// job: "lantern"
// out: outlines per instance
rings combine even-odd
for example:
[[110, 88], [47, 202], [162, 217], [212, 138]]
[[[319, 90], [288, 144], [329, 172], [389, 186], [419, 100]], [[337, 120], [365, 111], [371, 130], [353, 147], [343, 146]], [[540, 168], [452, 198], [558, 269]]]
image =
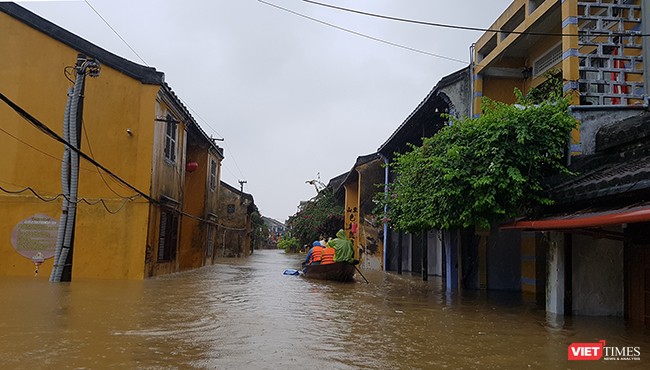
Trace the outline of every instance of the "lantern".
[[198, 169], [198, 163], [196, 162], [187, 162], [186, 165], [186, 171], [190, 173]]

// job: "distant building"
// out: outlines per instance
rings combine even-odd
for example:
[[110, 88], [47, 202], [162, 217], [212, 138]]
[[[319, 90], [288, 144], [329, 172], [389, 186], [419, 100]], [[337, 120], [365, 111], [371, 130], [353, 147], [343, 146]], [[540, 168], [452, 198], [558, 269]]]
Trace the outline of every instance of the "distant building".
[[258, 212], [252, 195], [245, 193], [222, 181], [221, 182], [218, 217], [219, 222], [216, 246], [216, 254], [220, 257], [244, 257], [253, 253], [251, 234], [251, 219], [253, 212]]
[[269, 231], [270, 237], [272, 242], [277, 242], [278, 238], [285, 234], [287, 229], [284, 223], [268, 217], [262, 216], [262, 218]]

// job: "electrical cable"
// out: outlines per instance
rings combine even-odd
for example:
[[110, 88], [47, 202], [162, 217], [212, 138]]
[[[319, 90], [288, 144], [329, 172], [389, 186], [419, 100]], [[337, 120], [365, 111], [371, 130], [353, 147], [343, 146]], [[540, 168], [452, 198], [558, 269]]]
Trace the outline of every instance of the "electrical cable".
[[[125, 199], [131, 197], [126, 197], [116, 192], [107, 182], [102, 173], [96, 165], [95, 168], [101, 179], [106, 186], [112, 193], [121, 198]], [[82, 119], [82, 130], [88, 146], [90, 154], [90, 155], [94, 160], [94, 155], [88, 136], [87, 131]], [[125, 185], [119, 184], [123, 186]]]
[[150, 67], [149, 65], [126, 41], [109, 23], [90, 3], [88, 0], [84, 0], [85, 2], [108, 27], [116, 34], [132, 52], [148, 67]]
[[[223, 135], [221, 134], [201, 116], [188, 104], [181, 98], [177, 95], [178, 99], [198, 118], [208, 127], [215, 133], [223, 139]], [[245, 175], [243, 173], [236, 160], [233, 152], [228, 145], [228, 144], [224, 139], [224, 145], [230, 154], [233, 162], [235, 165], [241, 176], [245, 179]], [[236, 175], [232, 177], [237, 177]]]
[[155, 204], [159, 204], [159, 202], [124, 180], [102, 165], [67, 141], [44, 124], [31, 115], [8, 98], [4, 94], [0, 93], [0, 99], [10, 106], [14, 111], [31, 124], [49, 136], [65, 145], [77, 153], [82, 157], [103, 170], [114, 178], [151, 202]]
[[[77, 148], [57, 134], [46, 125], [41, 122], [19, 106], [10, 99], [0, 92], [0, 99], [8, 105], [19, 115], [28, 122], [47, 135], [69, 147], [72, 150], [79, 154], [79, 156], [87, 160], [104, 171], [118, 181], [134, 191], [154, 205], [161, 206], [160, 202], [152, 198], [115, 174], [111, 171]], [[178, 213], [200, 221], [215, 225], [219, 225], [214, 222], [200, 217], [189, 214], [179, 210], [174, 210]], [[45, 200], [49, 198], [42, 198], [31, 188], [27, 187], [19, 192], [30, 190], [36, 196], [46, 201], [52, 201], [64, 194], [60, 194], [49, 200]], [[130, 198], [125, 198], [125, 202], [132, 200], [138, 196], [134, 196]], [[12, 192], [0, 187], [1, 191]], [[83, 200], [85, 203], [89, 204], [87, 200]], [[123, 204], [118, 210], [123, 207]], [[111, 212], [108, 208], [107, 211]], [[80, 202], [81, 200], [76, 201]]]
[[[90, 3], [88, 0], [83, 0], [97, 15], [121, 40], [145, 65], [150, 66], [137, 52], [110, 24]], [[219, 136], [224, 137], [215, 129], [193, 109], [184, 101], [179, 97], [178, 97], [181, 102], [187, 106], [190, 111], [199, 118], [213, 131]], [[224, 143], [230, 154], [233, 161], [241, 176], [245, 178], [245, 177], [239, 166], [236, 161], [233, 151], [229, 148], [227, 143]], [[66, 74], [66, 78], [70, 79]]]
[[467, 64], [467, 61], [462, 60], [433, 53], [403, 45], [382, 39], [359, 32], [314, 18], [280, 6], [263, 0], [256, 0], [259, 2], [264, 4], [284, 11], [309, 20], [346, 32], [362, 37], [385, 44], [430, 56], [460, 63]]
[[75, 201], [71, 200], [69, 197], [64, 194], [60, 193], [50, 198], [40, 195], [37, 191], [30, 187], [25, 187], [20, 190], [9, 190], [1, 186], [0, 187], [0, 191], [10, 194], [20, 194], [29, 191], [35, 196], [42, 201], [47, 202], [51, 202], [56, 200], [60, 198], [65, 198], [68, 202], [76, 204], [85, 203], [92, 206], [101, 203], [107, 212], [111, 214], [116, 214], [124, 207], [127, 202], [132, 201], [140, 195], [137, 195], [133, 197], [127, 198], [122, 198], [123, 202], [116, 210], [111, 210], [106, 203], [105, 199], [100, 199], [93, 201], [91, 201], [85, 198], [81, 198]]
[[635, 36], [646, 37], [650, 35], [633, 32], [617, 32], [595, 31], [591, 30], [587, 31], [580, 31], [576, 34], [560, 33], [535, 32], [525, 31], [503, 30], [498, 30], [486, 28], [446, 24], [408, 19], [390, 16], [367, 12], [333, 5], [310, 0], [300, 0], [307, 3], [336, 10], [389, 20], [436, 27], [460, 30], [464, 30], [495, 33], [512, 34], [524, 35], [545, 36], [576, 37], [586, 35], [602, 35], [625, 36]]

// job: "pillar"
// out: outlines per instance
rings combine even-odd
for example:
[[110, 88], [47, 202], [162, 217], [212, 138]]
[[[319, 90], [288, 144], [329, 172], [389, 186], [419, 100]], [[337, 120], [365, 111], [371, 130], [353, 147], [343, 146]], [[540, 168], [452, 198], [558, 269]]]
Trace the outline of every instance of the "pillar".
[[547, 267], [546, 302], [546, 312], [560, 315], [564, 315], [565, 279], [565, 261], [564, 234], [557, 232], [549, 232], [549, 243], [547, 257]]

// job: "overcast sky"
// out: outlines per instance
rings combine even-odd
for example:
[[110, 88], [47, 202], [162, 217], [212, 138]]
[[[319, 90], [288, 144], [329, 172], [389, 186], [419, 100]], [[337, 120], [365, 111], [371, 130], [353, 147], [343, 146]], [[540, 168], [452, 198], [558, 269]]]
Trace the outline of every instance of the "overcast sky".
[[[351, 169], [357, 156], [374, 153], [407, 117], [441, 78], [467, 65], [470, 44], [481, 36], [479, 32], [453, 30], [397, 22], [341, 12], [295, 0], [267, 0], [272, 3], [310, 17], [390, 42], [464, 61], [460, 63], [391, 46], [309, 20], [254, 0], [88, 0], [92, 5], [148, 64], [165, 73], [166, 81], [195, 113], [195, 118], [208, 134], [225, 138], [222, 180], [239, 188], [238, 180], [246, 180], [245, 191], [252, 194], [261, 214], [283, 221], [296, 212], [298, 203], [317, 194], [313, 187], [304, 182], [319, 175], [322, 183]], [[321, 0], [327, 3], [385, 15], [440, 23], [489, 27], [513, 0], [462, 0], [458, 1], [426, 0]], [[23, 6], [64, 28], [114, 53], [145, 65], [84, 1], [19, 1]]]

